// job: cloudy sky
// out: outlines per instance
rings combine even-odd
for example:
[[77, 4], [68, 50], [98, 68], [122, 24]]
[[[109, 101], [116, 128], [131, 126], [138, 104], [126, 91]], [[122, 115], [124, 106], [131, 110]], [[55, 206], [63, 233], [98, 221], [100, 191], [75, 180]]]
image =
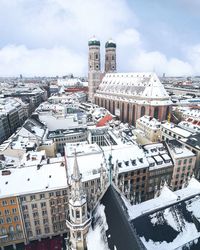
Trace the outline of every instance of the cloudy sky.
[[101, 42], [102, 64], [103, 69], [104, 45], [107, 39], [112, 38], [117, 42], [117, 61], [118, 71], [130, 72], [137, 71], [154, 71], [160, 75], [164, 72], [168, 75], [200, 75], [200, 0], [169, 0], [165, 1], [157, 0], [44, 0], [0, 0], [0, 76], [17, 76], [21, 74], [28, 76], [49, 75], [65, 75], [69, 73], [76, 75], [87, 75], [87, 56], [88, 50], [87, 41], [94, 35], [99, 38]]

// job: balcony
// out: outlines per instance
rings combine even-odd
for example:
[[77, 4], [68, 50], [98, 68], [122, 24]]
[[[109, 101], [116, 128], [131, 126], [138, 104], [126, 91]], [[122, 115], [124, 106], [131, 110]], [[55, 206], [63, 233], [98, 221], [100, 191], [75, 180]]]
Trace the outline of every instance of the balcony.
[[88, 227], [90, 226], [91, 222], [91, 218], [90, 218], [83, 223], [81, 224], [74, 224], [73, 222], [71, 223], [69, 219], [69, 216], [68, 219], [67, 218], [66, 223], [67, 227], [71, 229], [72, 230], [78, 231], [80, 230], [84, 230]]

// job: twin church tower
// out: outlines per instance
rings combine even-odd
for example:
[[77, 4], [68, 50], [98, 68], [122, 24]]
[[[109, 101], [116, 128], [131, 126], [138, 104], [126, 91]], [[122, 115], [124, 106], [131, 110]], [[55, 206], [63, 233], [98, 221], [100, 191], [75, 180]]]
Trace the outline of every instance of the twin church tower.
[[116, 72], [116, 43], [112, 40], [107, 41], [105, 45], [105, 68], [103, 73], [101, 70], [101, 64], [100, 45], [100, 41], [94, 37], [88, 41], [89, 50], [88, 67], [88, 83], [89, 93], [88, 97], [89, 101], [94, 102], [94, 95], [104, 75], [109, 72]]

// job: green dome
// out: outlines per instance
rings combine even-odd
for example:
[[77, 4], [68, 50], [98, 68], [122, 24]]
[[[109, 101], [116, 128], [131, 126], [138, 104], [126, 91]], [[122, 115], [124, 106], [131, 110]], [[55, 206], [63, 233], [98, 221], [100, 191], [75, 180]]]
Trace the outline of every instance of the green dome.
[[94, 37], [92, 38], [88, 41], [88, 46], [100, 46], [100, 41]]
[[105, 47], [106, 48], [116, 48], [116, 43], [112, 40], [110, 40], [106, 42]]

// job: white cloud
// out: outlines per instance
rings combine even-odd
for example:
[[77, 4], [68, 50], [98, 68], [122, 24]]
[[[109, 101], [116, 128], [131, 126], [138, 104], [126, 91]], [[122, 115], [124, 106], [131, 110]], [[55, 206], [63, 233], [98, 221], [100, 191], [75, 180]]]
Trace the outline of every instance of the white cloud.
[[76, 54], [62, 47], [56, 47], [49, 49], [40, 48], [38, 49], [28, 49], [24, 46], [17, 46], [11, 45], [13, 46], [7, 46], [0, 50], [0, 75], [5, 76], [15, 76], [20, 74], [32, 76], [39, 75], [55, 76], [56, 75], [64, 75], [68, 73], [73, 73], [77, 75], [83, 74], [86, 60], [86, 55]]
[[200, 45], [184, 47], [185, 56], [184, 61], [174, 57], [169, 58], [159, 50], [149, 51], [145, 48], [144, 42], [138, 28], [139, 22], [133, 11], [124, 0], [117, 0], [113, 1], [107, 0], [75, 0], [71, 1], [61, 0], [36, 0], [32, 1], [22, 0], [0, 0], [0, 30], [1, 34], [0, 49], [0, 76], [17, 75], [21, 74], [30, 75], [60, 75], [70, 73], [85, 75], [87, 74], [87, 40], [94, 34], [101, 40], [102, 44], [101, 50], [104, 51], [104, 42], [111, 37], [117, 42], [118, 71], [156, 71], [159, 75], [164, 72], [168, 75], [185, 75], [196, 74], [200, 72]]
[[132, 68], [137, 71], [154, 71], [160, 75], [162, 75], [162, 73], [167, 73], [165, 74], [169, 76], [184, 75], [189, 75], [193, 74], [193, 67], [188, 63], [175, 58], [173, 58], [167, 59], [165, 55], [157, 51], [149, 52], [147, 52], [143, 50], [141, 50], [136, 57], [135, 56], [131, 62]]

